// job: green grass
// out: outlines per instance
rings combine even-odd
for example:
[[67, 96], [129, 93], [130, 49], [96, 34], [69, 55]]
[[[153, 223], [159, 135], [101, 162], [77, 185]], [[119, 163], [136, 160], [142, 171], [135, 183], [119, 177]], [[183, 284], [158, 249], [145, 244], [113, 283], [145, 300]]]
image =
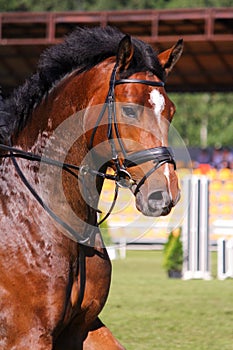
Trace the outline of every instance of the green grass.
[[[108, 301], [101, 315], [101, 319], [128, 350], [141, 350], [148, 349], [171, 350], [175, 349], [190, 350], [233, 350], [233, 280], [220, 281], [216, 279], [210, 281], [196, 280], [185, 281], [168, 279], [165, 272], [162, 268], [162, 253], [157, 251], [127, 251], [127, 259], [113, 261], [113, 273], [112, 284]], [[213, 254], [213, 274], [216, 275], [216, 254]]]

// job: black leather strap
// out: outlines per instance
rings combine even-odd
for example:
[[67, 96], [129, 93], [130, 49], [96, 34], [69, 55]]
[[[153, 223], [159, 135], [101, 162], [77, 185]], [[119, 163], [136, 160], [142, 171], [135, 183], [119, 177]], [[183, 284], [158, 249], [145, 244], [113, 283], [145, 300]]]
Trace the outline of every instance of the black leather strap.
[[115, 81], [115, 85], [118, 85], [128, 83], [126, 84], [131, 83], [137, 83], [147, 85], [159, 87], [164, 87], [164, 82], [158, 82], [149, 80], [133, 79], [120, 79]]
[[145, 150], [135, 152], [131, 154], [127, 154], [127, 158], [124, 161], [124, 166], [127, 168], [135, 166], [152, 160], [155, 163], [167, 162], [173, 164], [176, 170], [176, 166], [171, 149], [167, 147], [154, 147], [156, 148], [152, 148]]

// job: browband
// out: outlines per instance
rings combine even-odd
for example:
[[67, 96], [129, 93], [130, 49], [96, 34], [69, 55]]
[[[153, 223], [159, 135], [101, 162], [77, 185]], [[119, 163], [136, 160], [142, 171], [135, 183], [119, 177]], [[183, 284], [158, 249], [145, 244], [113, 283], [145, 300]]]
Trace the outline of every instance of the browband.
[[135, 79], [120, 79], [115, 81], [115, 85], [118, 85], [128, 83], [136, 83], [148, 85], [160, 87], [164, 87], [165, 86], [164, 82], [159, 82], [147, 80]]

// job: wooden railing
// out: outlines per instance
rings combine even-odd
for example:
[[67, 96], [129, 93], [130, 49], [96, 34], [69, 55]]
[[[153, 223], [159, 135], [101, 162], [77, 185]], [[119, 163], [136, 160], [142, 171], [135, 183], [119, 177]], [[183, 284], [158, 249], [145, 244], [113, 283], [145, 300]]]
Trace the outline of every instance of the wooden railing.
[[186, 41], [221, 40], [233, 41], [233, 8], [184, 9], [170, 10], [142, 10], [86, 12], [42, 12], [38, 13], [24, 12], [18, 12], [0, 13], [0, 45], [18, 45], [53, 44], [59, 42], [63, 36], [69, 32], [76, 26], [103, 26], [110, 25], [118, 27], [122, 31], [141, 38], [149, 43], [174, 41], [181, 35]]

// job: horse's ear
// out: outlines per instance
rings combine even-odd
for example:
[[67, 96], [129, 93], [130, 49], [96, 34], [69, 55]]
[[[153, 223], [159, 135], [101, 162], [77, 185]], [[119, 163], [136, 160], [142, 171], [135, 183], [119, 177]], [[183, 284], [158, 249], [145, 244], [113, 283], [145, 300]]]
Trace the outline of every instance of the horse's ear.
[[120, 42], [118, 47], [117, 58], [117, 63], [118, 69], [120, 72], [125, 71], [128, 67], [132, 59], [134, 51], [130, 36], [126, 34]]
[[158, 55], [158, 58], [160, 62], [166, 73], [166, 76], [170, 73], [176, 63], [179, 59], [182, 53], [183, 49], [183, 39], [181, 39], [177, 41], [177, 42], [173, 47], [165, 51], [164, 51]]

